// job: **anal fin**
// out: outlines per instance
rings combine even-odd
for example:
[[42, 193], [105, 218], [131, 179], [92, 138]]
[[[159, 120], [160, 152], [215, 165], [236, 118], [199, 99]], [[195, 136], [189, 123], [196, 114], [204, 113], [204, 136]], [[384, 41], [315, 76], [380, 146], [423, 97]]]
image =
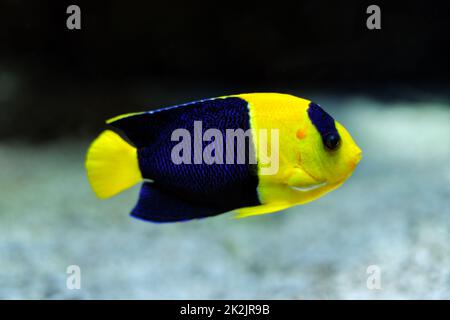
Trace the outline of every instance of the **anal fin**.
[[268, 204], [250, 207], [247, 207], [236, 210], [233, 210], [238, 213], [236, 214], [235, 218], [243, 218], [257, 215], [261, 215], [270, 213], [283, 210], [291, 206], [292, 206], [292, 204], [286, 203], [277, 203], [273, 204]]
[[137, 204], [131, 213], [131, 216], [140, 219], [152, 222], [160, 222], [158, 223], [185, 221], [189, 220], [202, 218], [216, 215], [230, 211], [219, 208], [204, 206], [194, 203], [189, 202], [165, 190], [155, 183], [145, 182], [142, 186], [140, 193], [139, 199]]

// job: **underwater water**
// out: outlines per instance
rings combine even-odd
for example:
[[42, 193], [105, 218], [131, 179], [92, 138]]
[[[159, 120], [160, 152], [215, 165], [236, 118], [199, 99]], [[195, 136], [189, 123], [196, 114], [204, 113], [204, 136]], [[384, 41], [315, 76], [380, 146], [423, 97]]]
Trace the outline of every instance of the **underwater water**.
[[[151, 224], [127, 217], [139, 194], [137, 186], [107, 201], [98, 200], [91, 191], [86, 179], [83, 164], [89, 141], [61, 140], [42, 145], [34, 145], [18, 142], [3, 142], [0, 146], [0, 298], [97, 299], [267, 299], [271, 298], [302, 299], [359, 299], [450, 298], [450, 110], [448, 102], [386, 102], [359, 97], [341, 99], [326, 97], [319, 102], [339, 121], [345, 125], [363, 151], [364, 156], [353, 176], [339, 189], [312, 203], [273, 214], [236, 220], [231, 214], [186, 223], [166, 224]], [[81, 269], [81, 290], [66, 289], [66, 267], [77, 264]], [[367, 267], [377, 265], [381, 273], [381, 289], [372, 291], [367, 286]]]

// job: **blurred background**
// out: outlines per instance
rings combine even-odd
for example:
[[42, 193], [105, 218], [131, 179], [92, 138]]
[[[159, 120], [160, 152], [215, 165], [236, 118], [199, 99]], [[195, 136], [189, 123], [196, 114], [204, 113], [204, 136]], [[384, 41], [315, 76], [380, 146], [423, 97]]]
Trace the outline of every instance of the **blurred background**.
[[[40, 1], [0, 0], [0, 298], [138, 299], [279, 298], [293, 299], [388, 298], [450, 298], [450, 174], [449, 21], [445, 2], [403, 1], [381, 5], [381, 30], [369, 30], [366, 26], [368, 1], [300, 1], [265, 5], [173, 2], [77, 1]], [[84, 154], [90, 142], [104, 127], [104, 120], [117, 114], [163, 107], [199, 99], [236, 93], [264, 91], [289, 93], [316, 101], [346, 126], [365, 154], [353, 177], [341, 188], [313, 203], [266, 216], [234, 220], [232, 214], [187, 223], [156, 225], [134, 220], [126, 216], [137, 199], [138, 186], [106, 202], [95, 199], [84, 174]], [[79, 265], [82, 271], [82, 290], [66, 289], [67, 265]], [[72, 3], [81, 7], [81, 30], [66, 29], [67, 9]], [[366, 284], [369, 265], [380, 266], [382, 289], [369, 291]]]

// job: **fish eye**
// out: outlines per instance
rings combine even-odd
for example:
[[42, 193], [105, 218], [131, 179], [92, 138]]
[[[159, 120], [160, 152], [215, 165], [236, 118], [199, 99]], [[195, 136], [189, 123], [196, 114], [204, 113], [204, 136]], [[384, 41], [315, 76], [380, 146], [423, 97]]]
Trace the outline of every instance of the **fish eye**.
[[340, 143], [340, 136], [334, 133], [329, 133], [325, 135], [323, 139], [323, 142], [327, 149], [331, 150], [335, 150], [339, 147]]

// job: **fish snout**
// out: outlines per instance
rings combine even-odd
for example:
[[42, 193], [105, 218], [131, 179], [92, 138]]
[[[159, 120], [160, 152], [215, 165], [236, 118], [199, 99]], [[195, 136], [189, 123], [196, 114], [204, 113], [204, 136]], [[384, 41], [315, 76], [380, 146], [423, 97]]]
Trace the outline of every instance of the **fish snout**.
[[354, 152], [354, 155], [348, 160], [348, 164], [351, 170], [354, 170], [362, 158], [362, 154], [363, 156], [361, 149], [357, 148], [356, 148]]
[[362, 158], [363, 153], [362, 152], [359, 148], [358, 151], [355, 156], [355, 165], [357, 165], [360, 161]]

